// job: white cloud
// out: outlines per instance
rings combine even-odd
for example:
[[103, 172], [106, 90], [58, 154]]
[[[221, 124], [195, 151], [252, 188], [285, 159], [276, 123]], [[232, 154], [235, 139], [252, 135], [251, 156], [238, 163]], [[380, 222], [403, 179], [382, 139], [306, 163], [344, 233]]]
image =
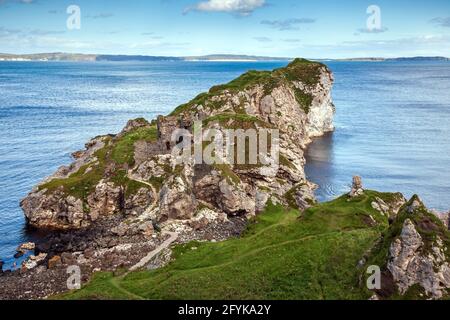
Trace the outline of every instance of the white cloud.
[[211, 12], [222, 12], [233, 13], [245, 16], [249, 15], [255, 10], [265, 5], [265, 0], [209, 0], [207, 1], [200, 2], [190, 7], [186, 8], [185, 13], [194, 10], [198, 11]]
[[431, 19], [430, 22], [431, 23], [435, 24], [442, 27], [450, 27], [450, 17], [438, 17]]
[[293, 19], [279, 20], [265, 20], [261, 21], [261, 24], [270, 26], [271, 27], [277, 29], [281, 31], [292, 30], [298, 30], [300, 24], [310, 24], [315, 23], [316, 20], [311, 18], [291, 18]]

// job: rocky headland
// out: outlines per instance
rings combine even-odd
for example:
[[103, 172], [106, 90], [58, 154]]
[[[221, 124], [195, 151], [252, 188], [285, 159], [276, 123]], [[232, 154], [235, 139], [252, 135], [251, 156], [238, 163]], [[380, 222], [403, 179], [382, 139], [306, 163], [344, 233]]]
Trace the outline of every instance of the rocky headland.
[[[297, 58], [286, 67], [272, 71], [251, 71], [225, 85], [216, 86], [176, 109], [169, 116], [161, 116], [151, 122], [144, 119], [131, 120], [119, 134], [96, 137], [86, 144], [86, 149], [73, 153], [74, 163], [64, 166], [33, 189], [21, 204], [29, 225], [49, 234], [39, 243], [22, 245], [17, 252], [33, 251], [33, 255], [15, 272], [0, 272], [0, 299], [37, 299], [67, 291], [67, 266], [77, 265], [82, 269], [82, 283], [87, 283], [94, 272], [109, 271], [119, 274], [138, 267], [153, 269], [165, 266], [171, 259], [170, 245], [188, 243], [192, 241], [217, 242], [240, 236], [251, 222], [271, 204], [304, 212], [319, 206], [314, 197], [315, 185], [306, 179], [304, 151], [313, 138], [334, 130], [333, 117], [335, 110], [331, 96], [333, 73], [323, 64]], [[450, 286], [450, 273], [448, 247], [450, 238], [446, 226], [415, 197], [408, 202], [401, 194], [382, 194], [364, 190], [361, 179], [355, 176], [352, 190], [343, 203], [358, 211], [355, 203], [364, 205], [361, 210], [369, 213], [361, 216], [363, 226], [379, 231], [379, 238], [354, 267], [356, 272], [367, 265], [376, 264], [382, 268], [383, 287], [370, 293], [375, 300], [403, 296], [438, 299], [445, 297]], [[279, 130], [279, 161], [277, 165], [260, 163], [248, 164], [178, 162], [173, 135], [177, 129], [192, 133], [200, 121], [204, 130], [213, 129], [224, 132], [228, 129]], [[361, 273], [361, 284], [365, 276]]]

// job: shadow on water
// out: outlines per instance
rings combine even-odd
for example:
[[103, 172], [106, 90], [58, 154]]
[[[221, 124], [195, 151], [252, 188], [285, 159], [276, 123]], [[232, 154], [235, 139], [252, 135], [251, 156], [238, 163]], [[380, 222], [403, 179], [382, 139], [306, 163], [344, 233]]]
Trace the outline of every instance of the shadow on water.
[[305, 154], [306, 161], [305, 172], [308, 180], [318, 185], [320, 187], [315, 192], [317, 199], [321, 202], [330, 200], [338, 195], [333, 186], [333, 182], [336, 177], [336, 171], [334, 168], [334, 148], [335, 136], [334, 132], [325, 134], [323, 137], [314, 138], [312, 143], [308, 147]]

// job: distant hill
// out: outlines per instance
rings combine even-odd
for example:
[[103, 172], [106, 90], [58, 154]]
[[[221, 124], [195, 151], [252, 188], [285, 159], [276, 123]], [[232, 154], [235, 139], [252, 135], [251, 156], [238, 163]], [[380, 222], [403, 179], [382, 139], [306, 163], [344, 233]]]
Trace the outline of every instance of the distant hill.
[[266, 57], [260, 56], [238, 55], [218, 54], [216, 55], [196, 56], [184, 57], [184, 60], [189, 61], [199, 61], [197, 60], [204, 61], [288, 61], [293, 60], [292, 58], [282, 57]]
[[[126, 55], [105, 55], [89, 54], [61, 53], [56, 53], [22, 54], [24, 55], [6, 54], [0, 53], [0, 61], [290, 61], [294, 59], [287, 57], [270, 57], [246, 55], [240, 55], [220, 54], [200, 56], [187, 56], [183, 57], [167, 56]], [[449, 61], [450, 59], [445, 57], [432, 57], [421, 56], [417, 57], [405, 57], [393, 58], [371, 57], [340, 59], [316, 59], [319, 61], [365, 61], [369, 62], [392, 61]]]
[[134, 55], [106, 55], [84, 54], [56, 53], [41, 53], [39, 54], [26, 54], [22, 55], [6, 54], [0, 54], [0, 60], [7, 61], [288, 61], [292, 60], [291, 58], [269, 57], [256, 56], [238, 55], [230, 55], [224, 54], [200, 56], [179, 57], [167, 56], [156, 56]]
[[445, 57], [437, 56], [420, 56], [416, 57], [403, 57], [393, 58], [371, 57], [355, 58], [339, 59], [330, 59], [328, 60], [337, 61], [363, 61], [370, 62], [391, 61], [449, 61], [450, 59]]

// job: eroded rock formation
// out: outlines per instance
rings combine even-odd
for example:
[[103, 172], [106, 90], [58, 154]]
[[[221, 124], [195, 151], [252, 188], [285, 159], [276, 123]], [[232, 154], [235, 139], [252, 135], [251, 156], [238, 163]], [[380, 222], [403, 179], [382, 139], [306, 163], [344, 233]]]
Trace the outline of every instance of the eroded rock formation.
[[[120, 134], [95, 138], [85, 146], [87, 150], [74, 153], [75, 162], [68, 167], [63, 167], [37, 187], [22, 201], [21, 205], [30, 224], [38, 228], [63, 229], [73, 229], [86, 228], [99, 219], [116, 214], [141, 217], [142, 223], [149, 220], [160, 223], [177, 220], [184, 221], [197, 221], [199, 212], [206, 207], [220, 215], [249, 217], [264, 209], [267, 201], [286, 204], [290, 201], [305, 209], [314, 202], [313, 185], [305, 179], [303, 151], [312, 138], [333, 130], [334, 107], [331, 97], [333, 76], [325, 65], [305, 60], [297, 59], [284, 68], [268, 72], [251, 71], [226, 85], [214, 87], [208, 92], [200, 95], [190, 102], [177, 108], [172, 114], [166, 117], [162, 116], [150, 123], [143, 119], [131, 120]], [[257, 164], [250, 165], [190, 163], [178, 164], [172, 151], [177, 141], [173, 141], [174, 130], [181, 129], [193, 133], [194, 123], [202, 123], [204, 131], [213, 128], [224, 133], [229, 129], [279, 129], [280, 158], [278, 166]]]

